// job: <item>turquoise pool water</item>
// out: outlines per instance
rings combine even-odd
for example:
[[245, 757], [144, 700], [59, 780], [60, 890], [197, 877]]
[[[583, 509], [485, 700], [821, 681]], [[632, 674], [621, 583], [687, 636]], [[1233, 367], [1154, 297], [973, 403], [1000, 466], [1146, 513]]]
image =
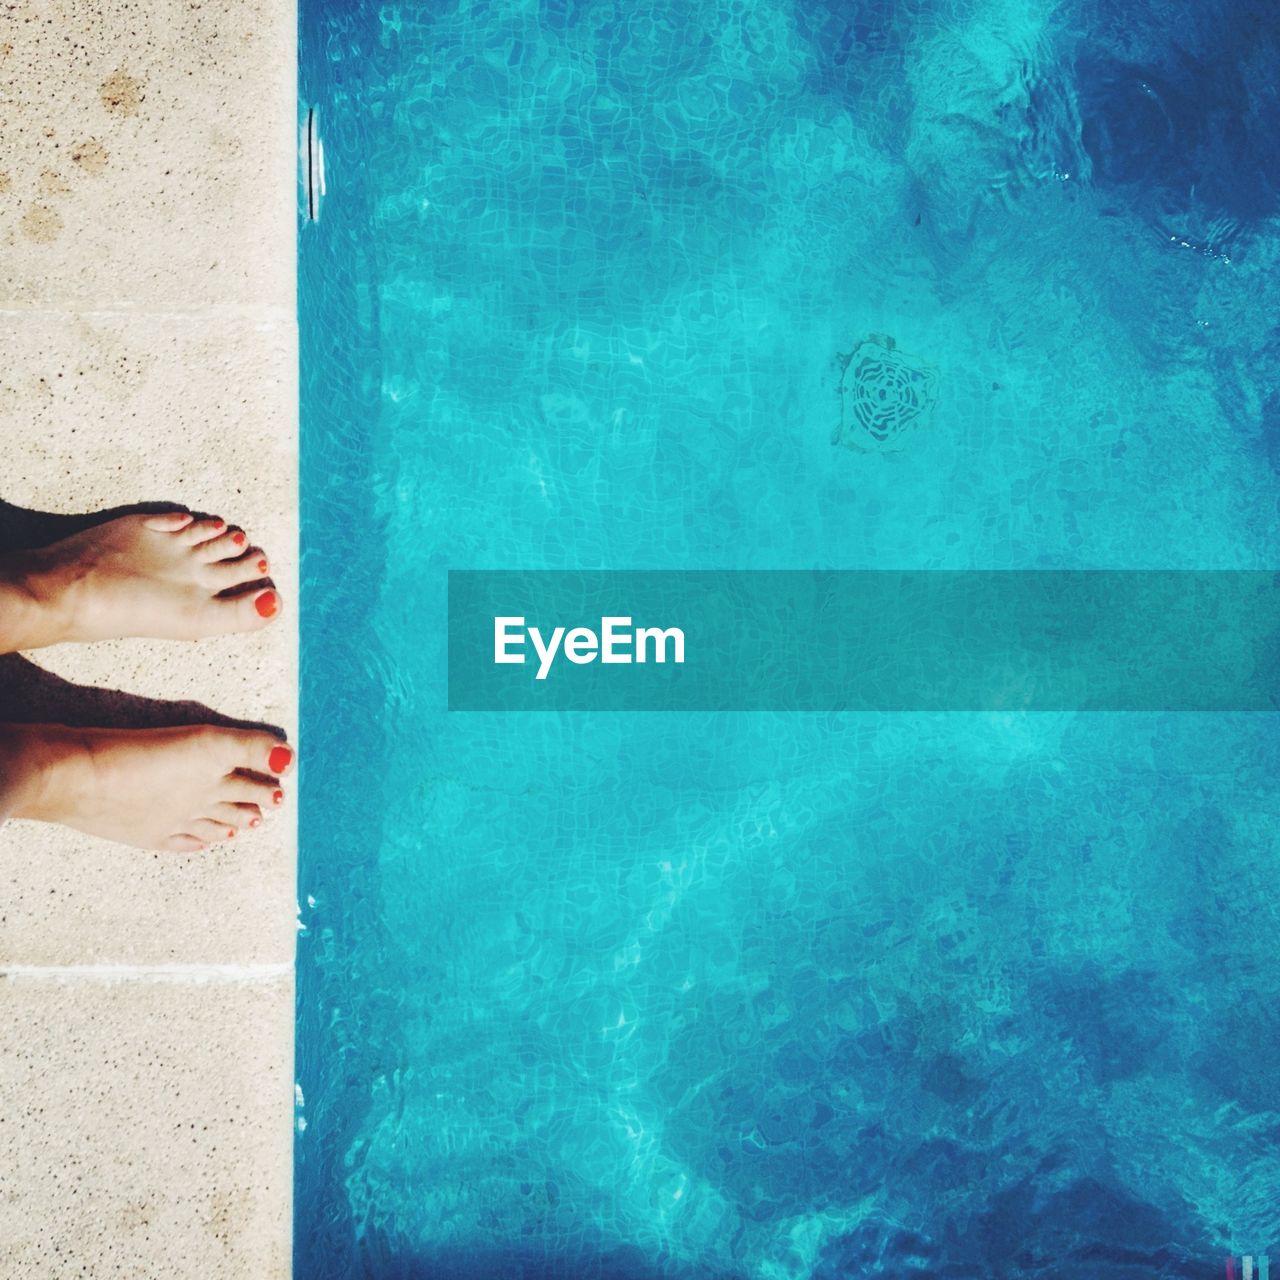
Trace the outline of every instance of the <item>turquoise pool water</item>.
[[450, 714], [445, 710], [447, 569], [1266, 568], [1278, 563], [1280, 29], [1269, 4], [1047, 0], [373, 3], [303, 0], [301, 93], [321, 109], [330, 189], [319, 223], [302, 227], [304, 647], [297, 1234], [298, 1280], [1015, 1277], [1222, 1276], [1227, 1256], [1262, 1255], [1280, 1239], [1280, 917], [1276, 904], [1280, 748], [1274, 716], [1168, 714]]

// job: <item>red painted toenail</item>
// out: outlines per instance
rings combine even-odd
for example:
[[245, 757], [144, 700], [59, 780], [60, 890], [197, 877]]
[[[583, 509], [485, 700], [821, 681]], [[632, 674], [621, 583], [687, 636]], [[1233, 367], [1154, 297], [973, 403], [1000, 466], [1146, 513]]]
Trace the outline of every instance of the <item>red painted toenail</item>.
[[265, 558], [259, 560], [257, 566], [259, 573], [266, 574], [268, 570], [268, 562]]
[[288, 747], [278, 746], [271, 750], [268, 763], [270, 771], [274, 774], [281, 774], [291, 765], [293, 758], [293, 753]]
[[213, 526], [218, 529], [222, 529], [226, 527], [226, 522], [220, 518], [215, 518], [212, 522]]
[[279, 609], [279, 601], [275, 591], [266, 591], [257, 597], [255, 604], [256, 610], [263, 619], [275, 616]]
[[228, 828], [227, 833], [227, 839], [232, 839], [236, 835], [234, 828]]
[[284, 794], [282, 790], [277, 789], [273, 794], [273, 802], [276, 806], [282, 804], [284, 799]]
[[246, 535], [242, 532], [237, 532], [232, 535], [232, 542], [238, 546], [244, 546], [247, 541]]

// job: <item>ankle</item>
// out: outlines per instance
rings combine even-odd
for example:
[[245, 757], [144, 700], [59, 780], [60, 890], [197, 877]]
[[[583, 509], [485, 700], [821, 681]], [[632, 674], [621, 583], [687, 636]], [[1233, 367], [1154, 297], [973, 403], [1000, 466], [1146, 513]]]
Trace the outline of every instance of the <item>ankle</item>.
[[40, 771], [38, 752], [34, 751], [31, 731], [27, 726], [9, 725], [0, 725], [0, 821], [12, 817], [26, 817], [39, 788], [38, 777]]
[[0, 652], [11, 652], [58, 643], [71, 633], [71, 584], [36, 551], [0, 556]]
[[76, 732], [61, 726], [0, 724], [0, 820], [7, 817], [22, 818], [39, 821], [56, 821], [56, 812], [67, 796], [59, 794], [70, 780], [67, 769], [58, 767], [86, 753], [87, 749]]

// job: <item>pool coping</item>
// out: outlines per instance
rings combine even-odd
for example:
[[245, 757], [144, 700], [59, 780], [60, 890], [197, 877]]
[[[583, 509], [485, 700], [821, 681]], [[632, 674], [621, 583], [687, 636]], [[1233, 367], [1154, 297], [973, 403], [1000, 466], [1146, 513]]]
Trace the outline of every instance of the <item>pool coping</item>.
[[[5, 717], [84, 723], [173, 723], [218, 714], [297, 731], [298, 525], [296, 4], [271, 0], [231, 0], [213, 9], [167, 0], [140, 10], [128, 0], [47, 0], [0, 15], [0, 221], [0, 340], [9, 357], [0, 367], [0, 431], [7, 466], [0, 499], [23, 509], [69, 514], [146, 500], [177, 500], [243, 525], [268, 552], [287, 613], [262, 633], [185, 645], [132, 641], [45, 650], [0, 668]], [[0, 989], [9, 1030], [0, 1048], [0, 1186], [0, 1275], [153, 1274], [172, 1280], [278, 1280], [291, 1274], [296, 825], [292, 803], [251, 838], [199, 855], [146, 855], [58, 828], [15, 822], [0, 830]]]

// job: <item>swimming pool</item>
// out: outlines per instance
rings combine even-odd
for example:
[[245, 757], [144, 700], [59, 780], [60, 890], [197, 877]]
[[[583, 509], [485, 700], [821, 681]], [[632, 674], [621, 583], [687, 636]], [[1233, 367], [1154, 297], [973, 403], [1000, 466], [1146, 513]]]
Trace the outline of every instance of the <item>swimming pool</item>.
[[[301, 93], [323, 118], [330, 190], [319, 222], [302, 228], [304, 610], [296, 1272], [299, 1277], [783, 1278], [1221, 1276], [1226, 1255], [1264, 1255], [1280, 1234], [1276, 858], [1280, 748], [1274, 716], [1150, 714], [447, 713], [445, 576], [449, 569], [1251, 569], [1275, 566], [1280, 423], [1277, 299], [1278, 20], [1263, 4], [909, 0], [388, 4], [303, 0]], [[849, 369], [897, 396], [893, 415], [853, 404]]]

